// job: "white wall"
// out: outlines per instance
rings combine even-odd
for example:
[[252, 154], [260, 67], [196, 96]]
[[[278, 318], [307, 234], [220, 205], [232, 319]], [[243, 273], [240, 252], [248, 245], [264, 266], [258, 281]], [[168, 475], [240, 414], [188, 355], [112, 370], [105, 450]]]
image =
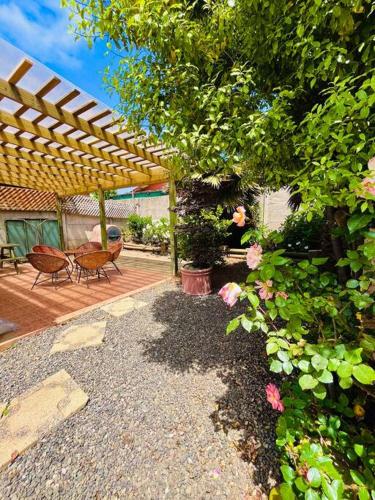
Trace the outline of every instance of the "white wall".
[[291, 212], [290, 208], [288, 206], [288, 202], [290, 195], [286, 189], [283, 189], [276, 192], [264, 195], [260, 198], [260, 205], [261, 219], [264, 225], [268, 226], [271, 229], [278, 229], [282, 224], [286, 218]]

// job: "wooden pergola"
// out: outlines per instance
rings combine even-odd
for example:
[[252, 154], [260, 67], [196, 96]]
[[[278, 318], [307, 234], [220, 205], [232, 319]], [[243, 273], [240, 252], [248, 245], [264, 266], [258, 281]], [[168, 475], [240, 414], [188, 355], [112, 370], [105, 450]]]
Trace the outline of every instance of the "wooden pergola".
[[[64, 244], [61, 208], [62, 197], [98, 191], [103, 248], [107, 245], [104, 191], [107, 190], [169, 181], [170, 210], [174, 208], [176, 199], [174, 179], [169, 157], [175, 153], [161, 144], [150, 144], [145, 136], [139, 136], [126, 130], [119, 122], [111, 109], [104, 108], [92, 97], [82, 102], [82, 92], [74, 87], [53, 101], [52, 97], [59, 86], [68, 83], [57, 76], [52, 76], [38, 89], [32, 92], [22, 87], [22, 80], [33, 67], [33, 62], [24, 58], [6, 79], [0, 79], [0, 184], [23, 187], [56, 193], [56, 210], [62, 249]], [[177, 263], [174, 228], [176, 217], [174, 211], [170, 212], [172, 272], [177, 273]], [[10, 101], [16, 108], [11, 111], [5, 106]], [[81, 102], [73, 109], [74, 101], [80, 96]]]

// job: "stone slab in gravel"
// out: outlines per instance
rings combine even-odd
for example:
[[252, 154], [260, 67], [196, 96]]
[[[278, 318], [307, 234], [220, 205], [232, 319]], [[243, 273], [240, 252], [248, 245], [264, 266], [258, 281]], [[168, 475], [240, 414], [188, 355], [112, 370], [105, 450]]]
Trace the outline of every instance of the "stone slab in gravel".
[[79, 387], [65, 370], [60, 370], [20, 396], [12, 400], [6, 408], [6, 415], [0, 418], [0, 468], [4, 467], [31, 446], [36, 443], [39, 438], [47, 433], [85, 406], [88, 400], [87, 396]]
[[91, 322], [87, 324], [83, 324], [73, 325], [64, 330], [60, 335], [58, 335], [51, 349], [51, 354], [59, 352], [70, 351], [83, 348], [101, 345], [105, 334], [106, 325], [107, 321], [101, 321], [99, 322]]
[[65, 327], [53, 327], [42, 334], [23, 340], [14, 348], [0, 354], [0, 399], [5, 402], [60, 369], [66, 369], [90, 398], [86, 407], [61, 424], [58, 428], [41, 439], [25, 454], [17, 459], [0, 474], [0, 499], [138, 499], [146, 500], [213, 499], [248, 500], [255, 497], [258, 484], [268, 491], [276, 477], [278, 466], [274, 445], [274, 430], [277, 414], [266, 401], [265, 386], [270, 382], [275, 382], [275, 375], [270, 373], [262, 334], [251, 334], [241, 331], [225, 336], [225, 327], [229, 319], [242, 312], [240, 306], [229, 310], [217, 295], [200, 298], [186, 296], [170, 283], [136, 294], [134, 299], [146, 302], [147, 306], [117, 319], [98, 309], [74, 320], [76, 324], [87, 324], [107, 320], [105, 342], [100, 346], [48, 355], [54, 339]]
[[129, 312], [133, 310], [140, 309], [146, 306], [147, 304], [146, 302], [134, 299], [133, 297], [128, 297], [123, 299], [116, 301], [102, 307], [101, 309], [111, 315], [115, 317], [120, 317]]

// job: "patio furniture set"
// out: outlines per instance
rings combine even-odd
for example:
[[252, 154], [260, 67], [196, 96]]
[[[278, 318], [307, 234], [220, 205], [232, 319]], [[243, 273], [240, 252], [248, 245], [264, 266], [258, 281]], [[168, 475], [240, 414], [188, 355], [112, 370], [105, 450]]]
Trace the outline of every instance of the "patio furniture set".
[[[31, 289], [35, 286], [51, 279], [53, 286], [68, 281], [73, 282], [72, 277], [73, 273], [76, 273], [76, 279], [79, 284], [81, 277], [85, 278], [87, 287], [91, 276], [103, 277], [110, 281], [104, 267], [107, 264], [111, 263], [120, 274], [122, 274], [119, 268], [115, 262], [119, 256], [122, 249], [122, 242], [113, 243], [108, 245], [108, 250], [103, 250], [100, 242], [88, 242], [76, 248], [64, 251], [54, 247], [46, 245], [37, 245], [32, 248], [32, 252], [27, 254], [26, 257], [29, 262], [38, 272]], [[58, 282], [58, 272], [65, 271], [67, 275], [66, 279]], [[50, 275], [48, 278], [41, 280], [39, 279], [42, 274]]]

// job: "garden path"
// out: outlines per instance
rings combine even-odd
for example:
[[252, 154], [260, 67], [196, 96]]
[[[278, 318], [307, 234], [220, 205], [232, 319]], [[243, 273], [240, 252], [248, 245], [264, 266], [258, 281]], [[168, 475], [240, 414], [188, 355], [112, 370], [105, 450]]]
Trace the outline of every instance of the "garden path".
[[265, 398], [265, 385], [271, 381], [262, 338], [242, 333], [225, 336], [225, 325], [236, 312], [228, 310], [216, 295], [204, 298], [195, 298], [186, 296], [169, 283], [137, 294], [135, 299], [147, 303], [147, 307], [131, 309], [119, 317], [99, 308], [77, 318], [70, 325], [107, 321], [103, 343], [80, 349], [50, 353], [53, 343], [67, 327], [54, 327], [39, 335], [21, 341], [15, 347], [1, 354], [0, 400], [5, 401], [11, 399], [63, 368], [89, 397], [88, 405], [42, 438], [0, 474], [0, 498], [186, 498], [259, 498], [257, 484], [269, 488], [278, 467], [273, 444], [275, 416]]

